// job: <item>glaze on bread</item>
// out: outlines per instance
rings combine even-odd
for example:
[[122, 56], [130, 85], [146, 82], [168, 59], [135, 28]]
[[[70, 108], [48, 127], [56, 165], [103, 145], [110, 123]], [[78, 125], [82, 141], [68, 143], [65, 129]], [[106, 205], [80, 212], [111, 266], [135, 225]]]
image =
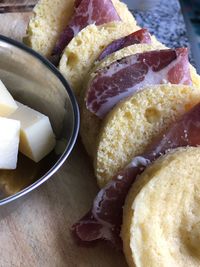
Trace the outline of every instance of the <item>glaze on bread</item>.
[[120, 103], [108, 114], [103, 123], [97, 144], [96, 157], [94, 161], [94, 166], [97, 178], [98, 184], [102, 187], [122, 168], [131, 161], [132, 158], [143, 153], [147, 145], [151, 143], [152, 139], [165, 129], [179, 117], [200, 101], [200, 90], [189, 86], [172, 85], [168, 84], [166, 85], [150, 86], [149, 88], [145, 88], [141, 91], [126, 99]]
[[200, 148], [188, 147], [179, 149], [172, 152], [156, 161], [149, 167], [144, 172], [135, 183], [130, 190], [124, 206], [123, 224], [121, 234], [123, 241], [124, 252], [128, 263], [130, 267], [160, 267], [171, 267], [175, 266], [184, 267], [195, 267], [200, 266], [199, 235], [200, 208], [199, 204], [200, 186]]

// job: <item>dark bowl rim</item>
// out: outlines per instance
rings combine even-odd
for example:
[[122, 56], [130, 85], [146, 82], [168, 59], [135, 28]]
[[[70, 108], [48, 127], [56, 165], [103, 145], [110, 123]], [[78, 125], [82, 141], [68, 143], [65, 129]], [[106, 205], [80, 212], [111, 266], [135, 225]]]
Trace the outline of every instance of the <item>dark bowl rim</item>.
[[35, 51], [24, 44], [3, 35], [0, 35], [0, 41], [2, 41], [9, 44], [14, 46], [20, 49], [34, 57], [38, 60], [46, 67], [58, 78], [65, 88], [67, 92], [72, 105], [73, 112], [74, 116], [74, 121], [73, 132], [71, 136], [70, 140], [65, 150], [50, 170], [32, 184], [11, 196], [5, 198], [1, 200], [0, 201], [0, 206], [1, 206], [17, 199], [25, 195], [38, 187], [50, 178], [62, 165], [68, 157], [72, 150], [75, 144], [78, 135], [80, 124], [80, 117], [78, 105], [75, 97], [70, 86], [67, 81], [64, 77], [59, 71], [51, 62]]

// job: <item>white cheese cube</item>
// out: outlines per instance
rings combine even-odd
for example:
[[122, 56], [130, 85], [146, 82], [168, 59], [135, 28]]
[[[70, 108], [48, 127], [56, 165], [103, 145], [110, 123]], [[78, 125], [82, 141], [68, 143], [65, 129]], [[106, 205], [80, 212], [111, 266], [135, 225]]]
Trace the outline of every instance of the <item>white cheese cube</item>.
[[16, 102], [18, 106], [17, 110], [8, 117], [14, 119], [21, 121], [20, 140], [19, 150], [25, 155], [34, 161], [38, 162], [49, 153], [52, 151], [55, 146], [56, 142], [54, 134], [48, 117], [39, 112], [32, 109], [18, 102]]
[[0, 79], [0, 116], [5, 116], [5, 117], [9, 115], [17, 109], [18, 107], [16, 103], [11, 95], [4, 85]]
[[0, 117], [0, 169], [16, 169], [18, 153], [19, 144], [20, 128], [20, 122], [16, 120], [4, 118]]

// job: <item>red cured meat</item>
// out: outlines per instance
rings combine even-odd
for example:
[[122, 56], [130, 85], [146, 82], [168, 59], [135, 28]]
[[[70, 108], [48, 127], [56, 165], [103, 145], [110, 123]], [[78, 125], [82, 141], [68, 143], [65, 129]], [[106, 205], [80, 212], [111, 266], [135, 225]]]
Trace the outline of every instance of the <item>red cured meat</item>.
[[97, 60], [99, 61], [103, 59], [107, 56], [125, 47], [127, 47], [134, 44], [143, 44], [141, 43], [151, 44], [151, 37], [149, 32], [145, 29], [140, 29], [142, 30], [139, 30], [130, 34], [130, 35], [123, 37], [114, 41], [105, 48], [99, 56]]
[[61, 34], [60, 37], [55, 46], [52, 53], [52, 56], [60, 57], [61, 54], [64, 49], [72, 39], [75, 36], [79, 33], [82, 29], [91, 24], [101, 25], [112, 21], [119, 21], [121, 20], [111, 0], [76, 0], [75, 5], [75, 11], [73, 16], [68, 25]]
[[189, 146], [200, 146], [200, 102], [191, 110], [185, 114], [165, 132], [159, 137], [149, 146], [144, 154], [136, 157], [121, 171], [107, 184], [105, 188], [101, 189], [95, 199], [92, 207], [88, 214], [75, 224], [72, 227], [73, 236], [83, 244], [88, 244], [101, 239], [110, 241], [114, 245], [120, 248], [121, 242], [120, 235], [119, 237], [122, 221], [122, 209], [128, 192], [133, 183], [136, 179], [137, 175], [143, 172], [146, 167], [157, 158], [175, 148]]
[[131, 95], [146, 86], [166, 83], [192, 85], [190, 73], [190, 68], [188, 58], [188, 52], [187, 48], [178, 48], [176, 49], [171, 49], [152, 51], [128, 56], [111, 64], [109, 67], [106, 67], [97, 71], [96, 75], [89, 84], [86, 97], [86, 106], [89, 111], [102, 118], [121, 100]]
[[74, 5], [76, 9], [80, 4], [82, 0], [75, 0]]

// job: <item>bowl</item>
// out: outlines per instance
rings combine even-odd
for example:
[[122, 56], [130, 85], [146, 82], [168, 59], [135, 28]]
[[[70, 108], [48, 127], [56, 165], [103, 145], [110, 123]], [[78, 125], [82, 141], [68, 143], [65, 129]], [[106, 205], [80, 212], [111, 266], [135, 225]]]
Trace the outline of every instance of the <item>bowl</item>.
[[31, 49], [16, 41], [0, 35], [0, 78], [12, 95], [14, 99], [32, 108], [41, 112], [49, 117], [53, 130], [56, 136], [56, 146], [53, 151], [38, 163], [36, 163], [19, 153], [17, 168], [16, 170], [0, 170], [0, 205], [10, 202], [26, 194], [39, 186], [51, 177], [55, 173], [68, 157], [75, 143], [78, 134], [79, 126], [79, 112], [77, 103], [72, 91], [67, 82], [58, 70], [47, 60]]

